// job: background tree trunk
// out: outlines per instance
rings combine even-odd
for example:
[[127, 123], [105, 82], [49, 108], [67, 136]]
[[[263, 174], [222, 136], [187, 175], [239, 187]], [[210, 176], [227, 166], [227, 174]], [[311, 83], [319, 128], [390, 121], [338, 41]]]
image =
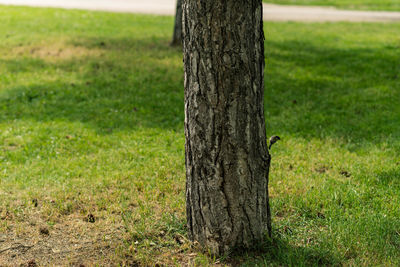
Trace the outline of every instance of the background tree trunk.
[[182, 0], [177, 0], [176, 12], [175, 19], [174, 29], [173, 36], [171, 44], [173, 46], [181, 46], [182, 44]]
[[185, 82], [185, 100], [186, 174], [187, 178], [186, 191], [188, 229], [191, 239], [206, 247], [214, 254], [222, 254], [235, 247], [248, 248], [263, 240], [270, 225], [268, 194], [268, 179], [270, 156], [267, 149], [263, 103], [264, 42], [261, 0], [205, 0], [199, 1], [183, 0], [183, 31]]

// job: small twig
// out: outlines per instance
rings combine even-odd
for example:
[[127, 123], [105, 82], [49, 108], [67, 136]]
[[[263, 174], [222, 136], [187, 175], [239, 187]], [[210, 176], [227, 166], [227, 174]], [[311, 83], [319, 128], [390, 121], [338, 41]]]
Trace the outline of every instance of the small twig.
[[29, 246], [30, 245], [17, 244], [19, 245], [8, 247], [10, 248], [7, 248], [0, 250], [0, 253], [2, 253], [6, 251], [11, 250], [22, 248], [24, 248], [29, 249], [33, 247], [33, 245]]

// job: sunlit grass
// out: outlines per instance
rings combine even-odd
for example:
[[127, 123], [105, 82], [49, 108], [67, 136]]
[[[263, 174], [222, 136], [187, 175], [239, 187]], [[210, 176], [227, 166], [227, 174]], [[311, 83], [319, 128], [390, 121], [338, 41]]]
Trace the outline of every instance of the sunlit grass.
[[329, 6], [338, 8], [343, 9], [368, 10], [376, 10], [385, 11], [383, 10], [392, 11], [400, 11], [400, 2], [396, 0], [263, 0], [264, 2], [277, 4], [290, 5], [300, 5], [323, 6]]
[[[181, 51], [169, 46], [172, 29], [173, 17], [163, 17], [62, 10], [0, 7], [0, 190], [1, 210], [0, 231], [10, 240], [37, 240], [53, 246], [56, 252], [71, 244], [85, 244], [85, 249], [68, 248], [69, 254], [63, 258], [57, 254], [41, 254], [35, 247], [26, 252], [42, 264], [65, 263], [66, 257], [71, 264], [111, 263], [152, 265], [159, 263], [177, 266], [191, 262], [199, 265], [240, 263], [250, 266], [255, 264], [286, 265], [400, 265], [400, 209], [400, 105], [400, 54], [400, 24], [326, 24], [266, 23], [266, 91], [265, 106], [268, 135], [277, 134], [283, 139], [271, 151], [273, 158], [270, 188], [273, 213], [274, 240], [265, 245], [265, 251], [235, 257], [229, 260], [212, 258], [190, 247], [186, 234], [184, 197], [183, 72]], [[49, 228], [50, 235], [45, 238], [37, 232], [42, 225]], [[0, 260], [14, 259], [11, 251]], [[90, 224], [90, 215], [94, 216], [95, 222]]]

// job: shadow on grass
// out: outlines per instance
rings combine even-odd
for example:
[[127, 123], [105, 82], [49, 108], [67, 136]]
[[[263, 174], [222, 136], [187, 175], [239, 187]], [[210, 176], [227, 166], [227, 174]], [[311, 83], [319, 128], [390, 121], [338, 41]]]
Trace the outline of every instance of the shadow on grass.
[[387, 141], [389, 137], [395, 139], [400, 137], [400, 111], [398, 102], [393, 99], [400, 99], [399, 77], [400, 73], [400, 56], [394, 49], [388, 48], [377, 49], [365, 48], [355, 48], [343, 49], [328, 47], [318, 47], [309, 42], [302, 42], [292, 41], [280, 42], [268, 41], [267, 45], [269, 68], [267, 72], [267, 109], [271, 115], [271, 127], [285, 133], [297, 135], [301, 137], [311, 137], [322, 138], [329, 137], [341, 139], [346, 142], [356, 144], [365, 142], [370, 143]]
[[75, 46], [80, 46], [84, 44], [89, 48], [101, 49], [105, 52], [103, 56], [87, 56], [73, 60], [61, 60], [54, 63], [38, 58], [5, 60], [1, 62], [9, 72], [31, 72], [39, 77], [44, 72], [58, 70], [71, 78], [69, 82], [65, 77], [60, 76], [54, 81], [7, 88], [0, 96], [0, 107], [3, 111], [0, 116], [0, 121], [20, 119], [31, 119], [39, 121], [50, 121], [57, 120], [78, 121], [105, 133], [115, 130], [133, 129], [141, 127], [176, 129], [181, 129], [183, 125], [183, 77], [182, 68], [177, 61], [179, 52], [158, 40], [145, 40], [101, 38], [70, 41]]
[[333, 266], [338, 265], [339, 261], [330, 252], [315, 248], [296, 246], [290, 244], [282, 238], [275, 238], [259, 246], [259, 248], [255, 249], [251, 252], [246, 252], [236, 251], [230, 258], [225, 260], [225, 262], [233, 266]]
[[[168, 46], [168, 41], [161, 38], [150, 38], [144, 39], [101, 37], [73, 39], [66, 45], [88, 49], [100, 49], [104, 53], [97, 56], [86, 56], [77, 60], [63, 60], [53, 63], [35, 58], [30, 59], [22, 58], [2, 62], [10, 72], [26, 70], [39, 73], [48, 70], [59, 69], [67, 75], [79, 77], [69, 82], [61, 77], [55, 81], [8, 88], [0, 97], [0, 108], [7, 111], [0, 118], [4, 120], [29, 118], [41, 121], [61, 120], [80, 121], [102, 132], [106, 129], [133, 129], [139, 127], [181, 129], [183, 124], [183, 77], [181, 52]], [[267, 41], [266, 106], [268, 127], [271, 131], [306, 137], [324, 138], [328, 137], [337, 138], [351, 144], [382, 142], [388, 138], [400, 138], [400, 112], [398, 103], [392, 99], [400, 99], [398, 79], [400, 68], [400, 56], [390, 47], [380, 49], [352, 48], [347, 49], [319, 47], [310, 42], [287, 41], [281, 42]]]
[[376, 174], [376, 184], [381, 186], [386, 187], [390, 186], [392, 188], [400, 188], [400, 167], [399, 167], [396, 169], [383, 170]]

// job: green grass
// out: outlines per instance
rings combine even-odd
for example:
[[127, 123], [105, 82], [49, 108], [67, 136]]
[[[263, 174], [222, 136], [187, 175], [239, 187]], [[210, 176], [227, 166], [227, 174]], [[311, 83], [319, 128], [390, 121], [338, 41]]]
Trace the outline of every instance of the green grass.
[[400, 1], [396, 0], [263, 0], [264, 2], [269, 3], [279, 4], [286, 5], [300, 5], [323, 6], [330, 6], [335, 7], [341, 9], [369, 10], [377, 10], [384, 11], [382, 10], [391, 11], [400, 11]]
[[[0, 169], [0, 217], [1, 249], [16, 242], [34, 246], [23, 253], [11, 249], [0, 255], [0, 262], [19, 264], [33, 258], [39, 264], [100, 264], [182, 265], [190, 262], [201, 266], [240, 263], [246, 266], [264, 265], [283, 266], [341, 265], [362, 266], [400, 266], [400, 62], [400, 24], [339, 24], [266, 23], [266, 91], [265, 106], [268, 135], [278, 134], [283, 140], [272, 148], [273, 158], [270, 189], [273, 215], [274, 240], [266, 244], [264, 250], [226, 259], [214, 259], [189, 246], [185, 229], [184, 186], [183, 83], [182, 56], [180, 50], [168, 46], [172, 32], [173, 18], [122, 14], [13, 7], [0, 7]], [[39, 233], [39, 227], [48, 227], [49, 235]], [[94, 214], [95, 223], [87, 221]]]

